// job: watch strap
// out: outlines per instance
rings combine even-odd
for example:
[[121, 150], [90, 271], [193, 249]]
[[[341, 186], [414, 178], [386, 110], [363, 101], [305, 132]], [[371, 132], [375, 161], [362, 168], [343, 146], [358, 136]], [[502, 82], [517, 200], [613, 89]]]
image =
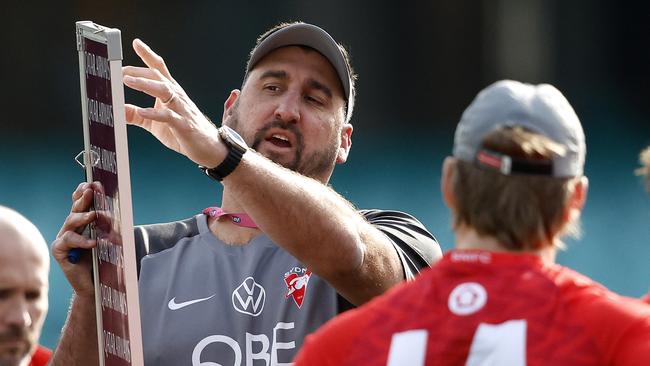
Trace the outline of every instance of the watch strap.
[[226, 126], [223, 126], [217, 130], [222, 141], [226, 146], [228, 150], [228, 153], [225, 159], [216, 167], [212, 168], [208, 168], [204, 166], [199, 166], [199, 168], [203, 170], [206, 175], [220, 182], [233, 171], [239, 164], [243, 156], [247, 149], [240, 136], [233, 130]]
[[213, 168], [209, 168], [202, 166], [198, 167], [203, 170], [205, 174], [214, 179], [220, 182], [233, 171], [237, 167], [241, 160], [244, 153], [238, 149], [230, 148], [228, 154], [223, 162], [220, 163], [217, 167]]

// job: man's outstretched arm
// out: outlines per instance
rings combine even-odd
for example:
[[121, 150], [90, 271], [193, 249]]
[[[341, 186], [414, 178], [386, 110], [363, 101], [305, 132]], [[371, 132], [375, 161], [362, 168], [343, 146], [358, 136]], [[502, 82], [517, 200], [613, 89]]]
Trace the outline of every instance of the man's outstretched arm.
[[[324, 184], [286, 169], [251, 150], [245, 154], [239, 166], [223, 182], [227, 195], [232, 196], [270, 238], [331, 284], [352, 303], [359, 305], [404, 279], [404, 270], [398, 254], [388, 237], [368, 222], [344, 199]], [[172, 77], [163, 59], [142, 42], [137, 40], [132, 45], [148, 68], [124, 67], [124, 83], [157, 99], [153, 108], [142, 108], [132, 105], [126, 105], [126, 118], [128, 123], [142, 127], [154, 135], [166, 146], [184, 155], [199, 165], [213, 167], [219, 165], [226, 157], [228, 150], [220, 138], [216, 128], [198, 109], [181, 87]], [[438, 244], [432, 238], [430, 244], [439, 252]]]
[[[246, 152], [243, 160], [234, 172], [223, 180], [224, 188], [253, 219], [266, 235], [301, 261], [315, 273], [329, 282], [338, 292], [355, 305], [359, 305], [382, 293], [392, 286], [404, 280], [404, 269], [391, 239], [370, 223], [346, 200], [327, 186], [315, 180], [283, 168], [256, 153]], [[433, 237], [428, 237], [428, 245], [435, 248], [439, 255], [439, 248]]]

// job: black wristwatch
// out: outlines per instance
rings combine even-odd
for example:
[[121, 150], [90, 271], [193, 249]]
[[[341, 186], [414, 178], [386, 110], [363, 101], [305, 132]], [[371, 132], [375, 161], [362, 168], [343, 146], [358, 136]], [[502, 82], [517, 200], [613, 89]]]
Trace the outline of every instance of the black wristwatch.
[[223, 126], [218, 129], [219, 136], [229, 150], [228, 154], [224, 161], [214, 168], [208, 168], [204, 166], [199, 166], [200, 169], [204, 171], [206, 175], [220, 182], [227, 176], [234, 171], [235, 168], [239, 165], [244, 153], [248, 150], [248, 146], [240, 135], [228, 126]]

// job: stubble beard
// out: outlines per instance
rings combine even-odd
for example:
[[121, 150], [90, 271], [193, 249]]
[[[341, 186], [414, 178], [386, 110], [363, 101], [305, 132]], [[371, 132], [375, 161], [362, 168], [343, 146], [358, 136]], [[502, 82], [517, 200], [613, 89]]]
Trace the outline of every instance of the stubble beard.
[[35, 346], [36, 341], [35, 336], [25, 329], [17, 328], [9, 328], [6, 332], [0, 333], [0, 343], [19, 341], [25, 345], [20, 349], [11, 350], [4, 354], [0, 353], [0, 366], [20, 366], [28, 364], [27, 358], [28, 359]]
[[267, 123], [252, 136], [245, 133], [240, 127], [237, 105], [234, 105], [232, 114], [228, 120], [224, 123], [239, 133], [245, 141], [252, 149], [257, 151], [258, 147], [264, 140], [266, 133], [272, 128], [278, 128], [283, 129], [295, 135], [294, 151], [295, 150], [293, 159], [286, 161], [281, 155], [274, 152], [265, 151], [259, 153], [270, 160], [288, 169], [309, 177], [326, 182], [335, 166], [338, 147], [338, 137], [341, 132], [333, 134], [325, 148], [319, 151], [315, 151], [307, 155], [304, 152], [304, 139], [302, 133], [295, 124], [280, 120], [274, 120]]

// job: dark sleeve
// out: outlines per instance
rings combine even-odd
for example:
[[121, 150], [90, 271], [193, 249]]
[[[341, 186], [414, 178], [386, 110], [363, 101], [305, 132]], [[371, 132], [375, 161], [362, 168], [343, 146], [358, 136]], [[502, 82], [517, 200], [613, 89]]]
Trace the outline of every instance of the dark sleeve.
[[184, 220], [168, 223], [135, 226], [134, 230], [136, 253], [138, 279], [140, 274], [141, 262], [146, 255], [153, 254], [171, 248], [183, 238], [198, 235], [198, 226], [195, 218], [193, 217]]
[[[404, 212], [372, 209], [370, 210], [359, 210], [359, 213], [366, 218], [366, 220], [383, 232], [391, 241], [400, 259], [404, 271], [403, 275], [406, 280], [412, 280], [421, 270], [429, 267], [443, 255], [439, 244], [437, 240], [424, 226], [421, 222], [414, 217]], [[338, 312], [341, 313], [356, 307], [340, 295], [338, 295]]]
[[421, 222], [414, 217], [404, 212], [372, 209], [359, 211], [369, 222], [380, 230], [390, 239], [400, 258], [404, 271], [404, 278], [408, 280], [412, 279], [423, 269], [428, 267], [440, 258], [442, 254], [440, 246], [437, 240], [424, 226]]

